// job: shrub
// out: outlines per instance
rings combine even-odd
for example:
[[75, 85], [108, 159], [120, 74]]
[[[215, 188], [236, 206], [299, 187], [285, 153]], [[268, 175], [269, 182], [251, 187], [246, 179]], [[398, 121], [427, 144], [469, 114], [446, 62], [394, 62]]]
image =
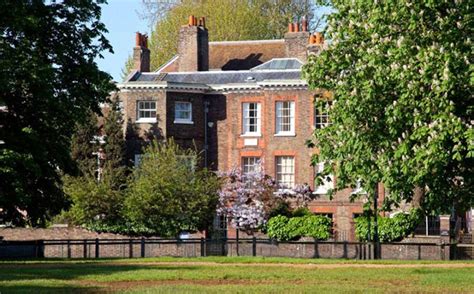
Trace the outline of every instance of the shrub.
[[[419, 214], [415, 211], [413, 211], [408, 214], [402, 213], [397, 214], [391, 218], [378, 216], [377, 220], [378, 222], [378, 230], [379, 240], [382, 242], [387, 242], [400, 241], [414, 231], [420, 219]], [[355, 231], [357, 238], [361, 241], [368, 241], [369, 232], [368, 217], [359, 217], [355, 219], [356, 226], [355, 227]], [[370, 219], [370, 240], [374, 240], [374, 233], [375, 229], [373, 216]]]
[[272, 217], [268, 222], [266, 227], [269, 237], [274, 238], [280, 240], [289, 240], [290, 238], [288, 234], [287, 225], [289, 218], [285, 216], [281, 215], [277, 215], [279, 216]]
[[312, 237], [319, 240], [326, 240], [330, 237], [331, 219], [325, 216], [318, 216], [310, 214], [310, 215], [305, 214], [304, 216], [294, 217], [290, 218], [280, 215], [270, 219], [267, 225], [267, 232], [270, 238], [274, 238], [281, 241], [294, 240], [304, 237]]

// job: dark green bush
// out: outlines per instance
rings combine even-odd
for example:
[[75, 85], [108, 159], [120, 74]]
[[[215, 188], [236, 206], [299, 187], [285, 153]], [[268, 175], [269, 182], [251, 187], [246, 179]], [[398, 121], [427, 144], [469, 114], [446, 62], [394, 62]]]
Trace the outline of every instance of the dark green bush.
[[305, 207], [299, 207], [301, 208], [297, 208], [292, 212], [292, 216], [294, 217], [298, 217], [307, 216], [313, 215], [309, 209]]
[[325, 216], [310, 215], [306, 214], [303, 216], [289, 218], [285, 216], [277, 216], [270, 219], [267, 225], [267, 233], [270, 238], [273, 238], [281, 241], [294, 240], [304, 237], [312, 237], [319, 240], [326, 240], [330, 237], [331, 219]]
[[[377, 221], [378, 219], [378, 230], [379, 240], [382, 242], [389, 242], [400, 241], [414, 231], [420, 219], [419, 212], [413, 211], [409, 214], [399, 213], [391, 218], [378, 216]], [[368, 241], [369, 232], [368, 217], [359, 217], [355, 219], [355, 231], [357, 238], [361, 241]], [[374, 233], [375, 229], [373, 216], [370, 219], [370, 240], [374, 240]]]

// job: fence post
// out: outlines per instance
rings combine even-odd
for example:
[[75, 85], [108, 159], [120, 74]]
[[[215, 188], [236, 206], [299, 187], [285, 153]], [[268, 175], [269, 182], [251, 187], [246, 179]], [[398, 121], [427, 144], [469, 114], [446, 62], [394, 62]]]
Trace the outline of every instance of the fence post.
[[443, 240], [440, 245], [440, 258], [441, 260], [445, 260], [445, 245]]
[[237, 227], [236, 232], [236, 255], [239, 256], [239, 230]]
[[129, 258], [133, 258], [133, 241], [131, 237], [129, 240]]
[[205, 255], [205, 250], [204, 245], [205, 247], [205, 241], [204, 237], [201, 237], [200, 244], [201, 257], [204, 257]]
[[141, 239], [141, 257], [144, 258], [145, 256], [145, 239], [143, 236]]
[[254, 236], [252, 240], [252, 255], [255, 257], [257, 254], [256, 255], [257, 247], [256, 237]]
[[314, 257], [316, 258], [320, 258], [319, 253], [319, 249], [318, 242], [316, 238], [314, 238]]
[[71, 253], [70, 240], [67, 240], [67, 258], [70, 259], [71, 257]]
[[83, 240], [83, 258], [87, 258], [87, 240]]
[[97, 237], [95, 240], [95, 258], [99, 258], [100, 254], [99, 256], [99, 240]]

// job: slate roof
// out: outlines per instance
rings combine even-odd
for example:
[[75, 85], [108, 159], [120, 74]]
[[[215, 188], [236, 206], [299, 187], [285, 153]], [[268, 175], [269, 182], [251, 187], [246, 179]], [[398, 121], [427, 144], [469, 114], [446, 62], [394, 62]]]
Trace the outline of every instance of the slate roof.
[[224, 71], [194, 72], [155, 73], [139, 73], [131, 80], [138, 82], [156, 82], [163, 81], [177, 83], [204, 84], [227, 84], [250, 83], [260, 82], [268, 80], [301, 80], [301, 71], [292, 69], [293, 70], [262, 70]]

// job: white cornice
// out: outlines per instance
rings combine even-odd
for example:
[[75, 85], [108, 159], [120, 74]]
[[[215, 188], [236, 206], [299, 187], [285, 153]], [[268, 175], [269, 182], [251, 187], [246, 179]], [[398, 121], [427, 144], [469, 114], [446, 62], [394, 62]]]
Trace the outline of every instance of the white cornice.
[[307, 83], [302, 80], [267, 80], [262, 82], [252, 83], [220, 84], [208, 84], [210, 85], [203, 84], [183, 83], [161, 82], [130, 82], [117, 84], [117, 87], [121, 90], [131, 91], [138, 90], [165, 90], [171, 92], [181, 92], [204, 93], [213, 93], [238, 92], [256, 92], [266, 90], [292, 90], [299, 89], [303, 90], [307, 89]]

